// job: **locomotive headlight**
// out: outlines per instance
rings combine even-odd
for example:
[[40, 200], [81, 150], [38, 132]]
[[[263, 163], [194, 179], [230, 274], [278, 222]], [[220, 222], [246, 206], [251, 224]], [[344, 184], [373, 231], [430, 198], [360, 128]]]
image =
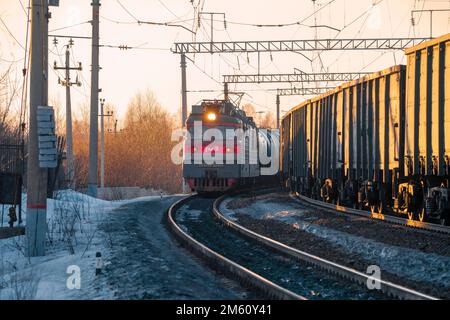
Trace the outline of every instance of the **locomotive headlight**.
[[216, 119], [216, 114], [212, 112], [211, 112], [207, 114], [207, 119], [210, 121], [215, 121]]

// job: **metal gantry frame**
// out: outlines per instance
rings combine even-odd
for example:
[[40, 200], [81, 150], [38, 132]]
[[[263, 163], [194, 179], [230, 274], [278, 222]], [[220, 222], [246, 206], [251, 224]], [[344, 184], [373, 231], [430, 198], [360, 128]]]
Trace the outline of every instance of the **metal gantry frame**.
[[431, 39], [429, 38], [372, 38], [370, 39], [323, 39], [301, 40], [282, 40], [260, 41], [241, 41], [219, 42], [183, 42], [175, 43], [172, 52], [176, 54], [224, 53], [261, 52], [285, 52], [335, 50], [386, 50], [390, 49], [397, 50], [402, 50], [408, 47], [416, 45]]
[[288, 73], [266, 74], [252, 74], [230, 75], [223, 75], [223, 83], [268, 83], [299, 83], [322, 82], [344, 82], [357, 79], [370, 73], [371, 72], [342, 72], [320, 73], [305, 73], [294, 73], [290, 74]]
[[[175, 43], [171, 50], [173, 53], [181, 55], [182, 85], [181, 93], [182, 97], [182, 125], [184, 128], [187, 115], [187, 96], [186, 73], [186, 54], [215, 53], [258, 53], [258, 57], [260, 52], [291, 52], [314, 51], [349, 50], [401, 50], [424, 42], [430, 40], [430, 38], [368, 38], [366, 39], [324, 39], [302, 40], [282, 40], [260, 41], [201, 42], [183, 42]], [[280, 89], [282, 94], [277, 94], [277, 108], [279, 111], [279, 95], [296, 95], [303, 91], [314, 92], [323, 91], [323, 88], [293, 88], [291, 89]], [[298, 79], [305, 77], [301, 71], [298, 75], [292, 76]], [[228, 82], [225, 82], [225, 98], [228, 94]], [[257, 80], [265, 80], [259, 74]], [[284, 76], [279, 79], [285, 78]]]
[[303, 96], [308, 95], [317, 95], [325, 93], [330, 90], [334, 89], [334, 87], [304, 87], [296, 88], [298, 87], [294, 87], [290, 88], [281, 88], [277, 89], [276, 100], [276, 107], [277, 129], [279, 129], [280, 123], [280, 97], [283, 96], [288, 96], [299, 95]]
[[[230, 83], [296, 83], [339, 82], [344, 82], [357, 79], [368, 74], [368, 73], [359, 72], [323, 73], [308, 73], [295, 69], [295, 73], [289, 74], [253, 74], [231, 75], [223, 75], [224, 90], [225, 100], [228, 96], [228, 88]], [[323, 93], [333, 88], [327, 86], [325, 87], [294, 87], [283, 89], [281, 88], [277, 89], [276, 102], [276, 110], [277, 128], [279, 128], [280, 112], [280, 96], [297, 95], [315, 95]]]
[[277, 96], [282, 96], [303, 95], [319, 95], [324, 93], [335, 88], [336, 87], [302, 87], [300, 88], [294, 87], [290, 88], [281, 88], [277, 89]]

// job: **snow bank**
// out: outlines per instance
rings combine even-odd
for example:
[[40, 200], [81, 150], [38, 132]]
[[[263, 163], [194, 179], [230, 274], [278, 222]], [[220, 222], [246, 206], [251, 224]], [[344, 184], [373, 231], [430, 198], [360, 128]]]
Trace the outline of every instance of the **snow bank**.
[[[55, 193], [55, 199], [47, 199], [47, 226], [46, 257], [25, 258], [25, 236], [0, 240], [0, 299], [83, 299], [108, 298], [108, 293], [102, 289], [106, 285], [99, 283], [95, 276], [95, 252], [107, 252], [107, 242], [97, 228], [109, 216], [105, 214], [122, 205], [127, 201], [118, 201], [114, 202], [97, 199], [72, 190], [65, 190]], [[81, 290], [69, 290], [66, 281], [71, 274], [66, 273], [70, 266], [80, 269]], [[23, 225], [26, 221], [26, 210], [23, 210]], [[26, 205], [26, 194], [23, 198]]]

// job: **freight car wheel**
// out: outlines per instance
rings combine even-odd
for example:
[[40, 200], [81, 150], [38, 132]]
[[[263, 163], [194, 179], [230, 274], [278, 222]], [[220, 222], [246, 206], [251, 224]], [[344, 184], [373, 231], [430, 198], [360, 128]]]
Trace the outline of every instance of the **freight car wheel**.
[[408, 218], [410, 220], [414, 220], [414, 212], [407, 211], [409, 212], [407, 212]]
[[441, 225], [446, 226], [449, 224], [447, 219], [445, 218], [440, 218], [439, 222], [440, 222]]

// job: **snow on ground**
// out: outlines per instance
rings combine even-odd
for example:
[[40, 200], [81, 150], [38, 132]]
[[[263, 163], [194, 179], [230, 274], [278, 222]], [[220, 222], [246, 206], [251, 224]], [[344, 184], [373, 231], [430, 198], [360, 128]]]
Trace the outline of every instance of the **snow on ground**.
[[181, 197], [174, 196], [156, 200], [128, 203], [114, 210], [107, 223], [101, 225], [100, 229], [113, 236], [107, 258], [111, 263], [111, 267], [107, 271], [107, 282], [105, 286], [114, 293], [114, 299], [241, 299], [247, 297], [249, 293], [239, 285], [213, 272], [198, 259], [179, 246], [177, 242], [162, 222], [168, 207]]
[[[219, 299], [242, 299], [248, 293], [235, 283], [217, 275], [175, 243], [162, 222], [167, 208], [181, 197], [176, 195], [151, 196], [113, 202], [96, 199], [74, 191], [69, 190], [58, 193], [54, 199], [48, 199], [47, 221], [48, 225], [46, 255], [42, 257], [25, 258], [25, 236], [0, 240], [0, 299]], [[101, 275], [95, 276], [96, 252], [101, 252], [105, 265]], [[195, 218], [196, 212], [186, 212], [187, 218]], [[76, 279], [80, 279], [80, 285], [78, 290]]]
[[355, 253], [368, 260], [377, 259], [379, 267], [391, 273], [414, 280], [421, 281], [425, 280], [429, 282], [450, 287], [450, 257], [430, 253], [426, 253], [413, 249], [390, 245], [350, 234], [312, 223], [316, 218], [307, 215], [308, 210], [297, 208], [295, 203], [286, 203], [274, 202], [269, 199], [265, 199], [256, 202], [252, 202], [247, 206], [243, 206], [235, 211], [228, 208], [227, 205], [233, 199], [229, 198], [222, 202], [220, 208], [221, 212], [231, 219], [236, 220], [235, 212], [249, 215], [256, 219], [275, 219], [289, 224], [298, 229], [312, 234], [327, 241], [345, 252], [351, 253]]
[[[47, 220], [48, 225], [46, 255], [43, 257], [25, 258], [25, 236], [0, 240], [0, 299], [59, 299], [86, 298], [96, 291], [90, 286], [95, 285], [95, 252], [105, 252], [105, 241], [97, 231], [97, 226], [105, 220], [106, 214], [124, 203], [124, 201], [113, 202], [96, 199], [71, 190], [65, 190], [57, 193], [54, 199], [48, 199]], [[70, 274], [66, 273], [69, 266], [79, 267], [82, 273], [81, 280], [81, 290], [68, 290], [66, 282]], [[26, 213], [23, 209], [23, 226], [26, 221]], [[26, 195], [23, 195], [23, 203], [26, 204]], [[83, 282], [92, 284], [88, 286], [82, 284]]]

